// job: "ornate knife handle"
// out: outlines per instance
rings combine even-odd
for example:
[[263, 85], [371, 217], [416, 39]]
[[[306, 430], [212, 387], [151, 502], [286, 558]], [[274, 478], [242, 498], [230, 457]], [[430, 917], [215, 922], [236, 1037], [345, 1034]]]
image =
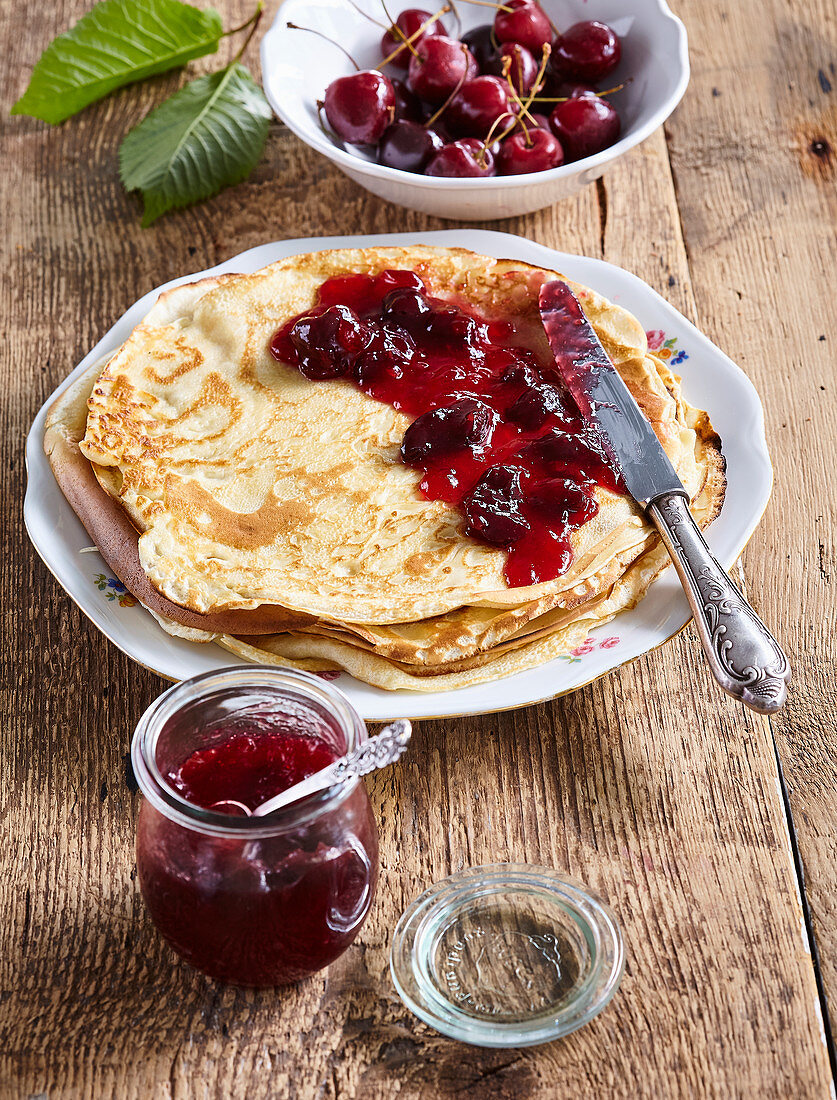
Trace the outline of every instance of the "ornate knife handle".
[[791, 673], [786, 654], [712, 554], [690, 512], [686, 494], [675, 492], [661, 495], [647, 504], [647, 510], [671, 556], [693, 613], [695, 624], [713, 675], [724, 690], [760, 713], [774, 713], [784, 704]]

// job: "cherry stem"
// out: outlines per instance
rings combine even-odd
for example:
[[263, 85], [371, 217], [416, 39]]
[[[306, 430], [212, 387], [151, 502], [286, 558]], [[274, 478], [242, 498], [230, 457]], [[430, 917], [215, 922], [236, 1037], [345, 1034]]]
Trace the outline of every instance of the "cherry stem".
[[364, 10], [353, 0], [348, 0], [348, 3], [362, 16], [379, 27], [385, 30], [389, 29], [386, 24], [376, 19]]
[[386, 5], [386, 0], [381, 0], [382, 7], [386, 18], [390, 21], [388, 30], [396, 39], [400, 39], [403, 45], [408, 47], [413, 56], [418, 56], [415, 48], [408, 40], [406, 35], [398, 24], [392, 17]]
[[251, 27], [242, 45], [230, 64], [230, 67], [238, 63], [249, 45], [258, 27], [263, 15], [263, 5], [262, 0], [260, 0], [255, 12], [250, 21]]
[[263, 4], [260, 0], [256, 10], [250, 18], [238, 26], [224, 32], [221, 37], [226, 37], [234, 35], [248, 28], [249, 27], [260, 18], [263, 8]]
[[356, 61], [346, 49], [322, 32], [318, 30], [311, 28], [302, 27], [291, 22], [287, 22], [286, 26], [290, 29], [294, 29], [311, 33], [325, 40], [339, 49], [350, 61], [359, 73], [360, 67]]
[[[622, 90], [631, 82], [632, 78], [630, 78], [623, 83], [612, 88], [599, 91], [590, 90], [587, 94], [593, 94], [599, 98], [611, 95]], [[574, 97], [542, 97], [536, 96], [532, 101], [538, 103], [560, 103], [565, 102]]]
[[492, 2], [492, 0], [463, 0], [463, 2], [469, 3], [481, 6], [487, 6], [506, 13], [510, 13], [515, 10], [501, 3]]
[[[481, 167], [485, 168], [486, 164], [485, 157], [490, 145], [493, 141], [495, 128], [502, 124], [508, 116], [504, 114], [497, 117], [492, 124], [485, 138], [482, 146], [476, 158]], [[507, 128], [497, 140], [501, 140], [511, 132], [517, 124], [517, 119], [515, 118], [511, 126]]]
[[[459, 92], [466, 81], [468, 77], [468, 68], [466, 62], [466, 68], [453, 90], [440, 107], [427, 120], [423, 125], [426, 130], [432, 126], [444, 112]], [[463, 43], [461, 47], [464, 55], [468, 53], [467, 46]]]
[[393, 24], [391, 29], [396, 37], [401, 38], [403, 45], [407, 47], [413, 56], [419, 57], [418, 53], [412, 42], [408, 40], [403, 31], [397, 24]]
[[462, 29], [462, 20], [458, 10], [453, 0], [448, 0], [450, 10], [453, 15], [457, 25], [457, 33], [456, 38], [460, 37]]
[[[539, 88], [544, 76], [551, 51], [551, 45], [547, 42], [543, 47], [541, 63], [530, 93], [525, 102], [521, 102], [521, 112], [528, 113], [530, 107], [535, 98], [535, 93]], [[512, 123], [496, 140], [501, 141], [511, 133], [521, 119], [515, 117]]]
[[442, 15], [451, 10], [449, 6], [446, 4], [427, 20], [419, 26], [415, 32], [408, 38], [377, 65], [375, 69], [379, 70], [384, 66], [390, 62], [406, 48], [411, 46], [414, 41], [421, 35], [428, 26], [434, 22]]
[[328, 138], [335, 144], [345, 149], [345, 142], [323, 122], [324, 101], [318, 99], [316, 102], [318, 121], [319, 126], [324, 135]]
[[[524, 121], [524, 115], [527, 115], [534, 124], [534, 119], [525, 107], [510, 76], [511, 67], [513, 62], [511, 57], [507, 56], [503, 59], [502, 70], [502, 74], [508, 82], [509, 88], [509, 94], [514, 104], [518, 106], [518, 120], [524, 133], [527, 146], [532, 144], [529, 131]], [[518, 70], [520, 75], [520, 55], [518, 46], [515, 52], [518, 62]]]

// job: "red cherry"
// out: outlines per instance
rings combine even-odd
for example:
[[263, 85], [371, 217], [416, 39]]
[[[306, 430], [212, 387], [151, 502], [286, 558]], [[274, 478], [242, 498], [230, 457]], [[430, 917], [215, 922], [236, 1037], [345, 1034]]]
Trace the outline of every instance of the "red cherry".
[[478, 71], [476, 61], [463, 44], [446, 36], [438, 35], [423, 38], [410, 58], [407, 83], [413, 93], [432, 105], [438, 106], [446, 100], [461, 82], [477, 75]]
[[394, 117], [396, 98], [394, 89], [390, 80], [377, 71], [361, 71], [337, 79], [331, 82], [326, 90], [324, 102], [325, 112], [329, 123], [339, 137], [352, 144], [375, 144]]
[[526, 125], [530, 130], [534, 128], [545, 130], [551, 133], [550, 121], [548, 116], [534, 112], [529, 112], [524, 119]]
[[548, 95], [553, 97], [562, 98], [577, 98], [582, 95], [589, 94], [596, 95], [596, 89], [588, 84], [554, 79], [550, 82]]
[[410, 91], [402, 80], [395, 79], [391, 81], [395, 94], [395, 108], [394, 117], [395, 121], [403, 119], [419, 122], [424, 118], [421, 104], [417, 97]]
[[566, 159], [575, 161], [592, 155], [612, 145], [618, 138], [621, 131], [621, 124], [618, 114], [608, 101], [594, 95], [586, 94], [557, 104], [550, 117], [551, 128], [563, 147]]
[[[417, 32], [421, 26], [429, 20], [433, 20], [433, 13], [417, 9], [406, 9], [398, 15], [394, 25], [384, 33], [381, 42], [382, 57], [387, 58], [408, 38]], [[446, 35], [446, 30], [438, 18], [428, 24], [423, 31], [411, 44], [413, 48], [426, 37], [436, 35]], [[390, 62], [395, 67], [407, 69], [412, 52], [406, 45]], [[398, 28], [402, 33], [398, 34], [394, 28]]]
[[528, 137], [522, 132], [517, 132], [504, 139], [497, 161], [498, 172], [502, 175], [510, 175], [540, 172], [560, 166], [563, 162], [563, 150], [557, 138], [546, 129], [534, 128], [529, 131]]
[[411, 172], [421, 172], [433, 154], [443, 147], [444, 142], [436, 133], [413, 121], [402, 120], [394, 123], [385, 131], [379, 143], [377, 157], [379, 163], [395, 169]]
[[530, 93], [535, 83], [539, 66], [531, 52], [526, 47], [516, 43], [508, 42], [502, 44], [499, 50], [484, 68], [486, 73], [502, 77], [504, 61], [507, 57], [511, 59], [511, 65], [509, 71], [509, 77], [518, 95], [522, 98]]
[[551, 43], [553, 32], [548, 18], [536, 0], [507, 0], [503, 6], [512, 10], [508, 11], [498, 10], [494, 20], [494, 33], [499, 42], [515, 42], [527, 48], [536, 56], [540, 55], [545, 44]]
[[462, 35], [461, 40], [469, 49], [476, 60], [481, 72], [488, 73], [488, 64], [495, 57], [497, 52], [491, 24], [482, 24], [473, 28]]
[[621, 57], [621, 43], [614, 31], [606, 24], [594, 20], [577, 23], [556, 38], [551, 58], [552, 72], [565, 79], [577, 80], [595, 84], [608, 75], [617, 67]]
[[523, 494], [521, 482], [525, 474], [521, 468], [505, 465], [496, 465], [489, 468], [463, 502], [468, 523], [466, 529], [468, 533], [495, 545], [509, 547], [525, 535], [531, 527], [521, 509]]
[[493, 76], [480, 76], [465, 83], [451, 101], [445, 112], [445, 119], [452, 131], [461, 136], [470, 137], [485, 137], [492, 126], [499, 118], [510, 114], [510, 105], [508, 87], [502, 80]]
[[425, 169], [425, 175], [454, 178], [495, 176], [496, 172], [492, 153], [484, 149], [482, 143], [472, 138], [466, 138], [443, 146], [433, 157]]

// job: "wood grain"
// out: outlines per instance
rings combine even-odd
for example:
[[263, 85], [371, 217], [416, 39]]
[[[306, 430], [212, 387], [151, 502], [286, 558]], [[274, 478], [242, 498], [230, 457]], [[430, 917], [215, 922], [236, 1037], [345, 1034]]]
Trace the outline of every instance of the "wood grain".
[[[764, 5], [759, 19], [752, 19], [746, 5], [691, 3], [683, 10], [691, 28], [692, 84], [683, 106], [668, 126], [670, 153], [701, 325], [751, 376], [764, 400], [769, 445], [778, 471], [772, 502], [747, 554], [747, 569], [756, 606], [769, 621], [780, 624], [783, 641], [794, 656], [795, 681], [787, 708], [772, 720], [788, 787], [832, 1017], [837, 1010], [837, 835], [834, 792], [837, 788], [837, 701], [835, 694], [835, 658], [837, 501], [828, 486], [837, 458], [837, 409], [834, 371], [837, 312], [833, 289], [837, 272], [837, 8], [826, 0], [799, 8], [776, 2]], [[748, 41], [746, 67], [740, 63], [740, 42]]]
[[[251, 181], [141, 231], [136, 201], [119, 188], [114, 165], [120, 135], [184, 78], [172, 75], [120, 93], [56, 130], [20, 117], [3, 123], [1, 172], [2, 458], [3, 761], [0, 992], [0, 1096], [153, 1097], [437, 1098], [829, 1096], [832, 1083], [769, 724], [722, 699], [705, 672], [692, 632], [563, 701], [490, 717], [420, 724], [406, 760], [371, 783], [382, 839], [382, 888], [358, 944], [325, 973], [286, 991], [253, 992], [216, 985], [177, 962], [153, 932], [134, 882], [133, 835], [138, 799], [125, 764], [132, 726], [164, 684], [123, 657], [90, 626], [37, 559], [22, 531], [23, 437], [42, 400], [127, 306], [151, 287], [184, 271], [201, 269], [268, 239], [329, 233], [416, 231], [448, 225], [383, 204], [347, 180], [276, 124]], [[777, 469], [777, 496], [745, 559], [754, 597], [795, 654], [800, 687], [776, 728], [789, 781], [821, 945], [834, 947], [834, 822], [832, 649], [833, 502], [822, 492], [833, 464], [832, 377], [810, 320], [831, 340], [828, 279], [811, 281], [809, 267], [835, 271], [823, 225], [833, 224], [833, 200], [821, 161], [789, 127], [827, 117], [783, 86], [800, 64], [816, 61], [826, 6], [741, 1], [725, 20], [715, 0], [683, 5], [693, 41], [694, 82], [666, 137], [659, 133], [576, 198], [534, 215], [491, 225], [563, 249], [604, 257], [646, 278], [750, 370], [764, 395]], [[629, 958], [623, 986], [610, 1008], [587, 1028], [545, 1048], [502, 1052], [463, 1048], [415, 1022], [397, 999], [387, 973], [388, 943], [398, 913], [428, 883], [464, 866], [510, 860], [549, 864], [583, 879], [613, 906], [624, 926]], [[35, 9], [1, 0], [8, 50], [0, 60], [10, 103], [45, 42], [84, 10], [81, 0]], [[228, 25], [246, 16], [244, 3], [223, 4]]]

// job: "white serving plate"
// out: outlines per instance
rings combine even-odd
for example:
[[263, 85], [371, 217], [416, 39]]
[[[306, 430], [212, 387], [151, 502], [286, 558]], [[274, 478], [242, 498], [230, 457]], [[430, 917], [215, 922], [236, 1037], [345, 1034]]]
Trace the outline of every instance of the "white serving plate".
[[[92, 542], [56, 483], [42, 448], [45, 415], [51, 400], [94, 362], [116, 350], [145, 315], [162, 290], [205, 276], [231, 272], [252, 272], [287, 256], [329, 248], [422, 244], [466, 247], [483, 254], [516, 259], [555, 270], [592, 288], [633, 312], [650, 333], [652, 346], [668, 341], [661, 350], [683, 379], [683, 391], [690, 402], [707, 411], [723, 442], [728, 482], [723, 510], [708, 532], [708, 542], [723, 565], [729, 568], [741, 553], [765, 509], [772, 487], [772, 470], [765, 443], [763, 411], [756, 391], [742, 371], [677, 311], [639, 278], [604, 261], [561, 253], [516, 236], [488, 231], [461, 229], [447, 231], [376, 236], [316, 238], [276, 242], [256, 247], [211, 269], [174, 280], [146, 294], [124, 314], [41, 408], [28, 435], [26, 451], [28, 482], [23, 515], [30, 538], [44, 562], [77, 605], [110, 640], [135, 661], [173, 681], [234, 664], [247, 664], [216, 645], [194, 643], [168, 636], [141, 606], [133, 604], [95, 551], [83, 552]], [[571, 692], [668, 640], [689, 621], [689, 610], [672, 568], [654, 583], [639, 605], [596, 631], [577, 652], [536, 668], [492, 682], [450, 692], [389, 692], [361, 683], [345, 673], [323, 674], [334, 678], [365, 719], [444, 717], [493, 712], [527, 705]]]
[[[622, 120], [622, 133], [615, 145], [585, 159], [540, 173], [477, 179], [448, 179], [409, 173], [379, 165], [368, 151], [333, 140], [322, 128], [315, 104], [331, 81], [354, 70], [341, 50], [317, 36], [287, 28], [288, 22], [317, 30], [347, 49], [362, 67], [375, 67], [380, 61], [380, 29], [358, 12], [357, 8], [380, 21], [386, 18], [379, 0], [285, 0], [260, 46], [264, 90], [274, 112], [301, 140], [336, 164], [347, 175], [375, 195], [408, 208], [460, 221], [482, 221], [526, 213], [551, 205], [601, 176], [607, 167], [645, 139], [668, 118], [684, 94], [690, 76], [686, 29], [664, 0], [568, 0], [542, 0], [546, 13], [563, 29], [579, 21], [597, 19], [610, 24], [622, 40], [622, 58], [607, 86], [629, 81], [613, 100]], [[464, 31], [492, 20], [493, 12], [484, 6], [464, 3], [457, 5]], [[386, 5], [393, 17], [410, 4]], [[455, 29], [451, 14], [444, 16], [448, 30]]]

